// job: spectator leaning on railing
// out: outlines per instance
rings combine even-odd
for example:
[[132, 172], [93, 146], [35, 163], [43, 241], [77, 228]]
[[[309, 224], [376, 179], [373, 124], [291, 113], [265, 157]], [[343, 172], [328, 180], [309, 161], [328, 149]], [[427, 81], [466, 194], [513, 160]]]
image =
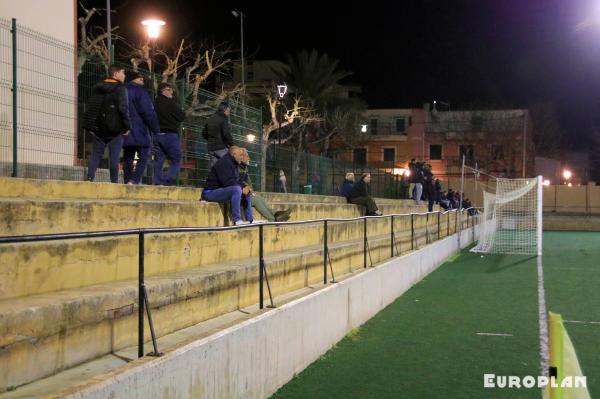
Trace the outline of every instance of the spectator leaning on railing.
[[[160, 124], [160, 132], [155, 135], [153, 139], [153, 146], [155, 158], [154, 163], [154, 184], [159, 185], [173, 185], [177, 174], [180, 170], [182, 158], [181, 145], [179, 134], [180, 123], [185, 120], [185, 114], [176, 103], [173, 97], [174, 90], [172, 85], [168, 83], [162, 83], [158, 85], [158, 93], [155, 103], [155, 108]], [[163, 174], [163, 167], [165, 159], [169, 160], [169, 168], [166, 175]]]
[[207, 119], [202, 136], [207, 140], [207, 148], [210, 158], [210, 164], [211, 168], [221, 157], [228, 153], [228, 149], [234, 145], [231, 133], [231, 123], [229, 119], [231, 108], [229, 104], [225, 102], [221, 102], [218, 107], [217, 111]]
[[366, 210], [365, 216], [381, 216], [382, 214], [378, 209], [375, 202], [369, 193], [370, 189], [369, 184], [371, 180], [371, 176], [370, 173], [366, 173], [361, 176], [359, 181], [354, 184], [350, 197], [350, 203], [364, 206]]
[[[243, 160], [244, 149], [234, 146], [229, 148], [229, 152], [221, 157], [211, 169], [207, 177], [205, 186], [202, 192], [201, 199], [211, 202], [230, 203], [231, 209], [232, 219], [235, 225], [253, 223], [252, 204], [251, 197], [247, 189], [247, 194], [243, 194], [240, 186], [239, 165]], [[245, 209], [245, 214], [247, 222], [241, 221], [240, 206], [243, 195], [245, 196], [247, 205]]]
[[125, 72], [123, 68], [112, 64], [108, 70], [109, 77], [96, 85], [88, 103], [83, 120], [83, 126], [94, 134], [94, 142], [91, 157], [88, 165], [87, 180], [93, 181], [106, 147], [109, 147], [109, 163], [110, 179], [112, 183], [118, 183], [118, 178], [120, 154], [123, 144], [123, 136], [129, 134], [130, 124], [127, 90], [123, 84], [125, 77]]
[[[131, 127], [130, 133], [124, 139], [123, 143], [124, 165], [124, 183], [129, 184], [138, 184], [140, 183], [150, 158], [151, 146], [152, 141], [150, 133], [157, 134], [160, 130], [158, 119], [150, 96], [144, 87], [144, 76], [138, 73], [134, 75], [133, 79], [126, 85], [127, 89]], [[134, 169], [134, 160], [136, 152], [139, 158]]]

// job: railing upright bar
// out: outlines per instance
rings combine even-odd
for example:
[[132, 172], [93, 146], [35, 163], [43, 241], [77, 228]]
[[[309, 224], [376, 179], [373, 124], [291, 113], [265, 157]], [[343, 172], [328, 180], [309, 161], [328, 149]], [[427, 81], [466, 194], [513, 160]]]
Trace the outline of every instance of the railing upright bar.
[[328, 249], [328, 225], [327, 220], [324, 220], [323, 235], [323, 284], [326, 285], [327, 283], [327, 271]]
[[144, 256], [145, 251], [144, 244], [144, 233], [140, 231], [138, 238], [138, 358], [144, 357], [144, 310], [145, 302], [144, 271], [145, 273]]
[[392, 214], [391, 219], [391, 232], [390, 241], [391, 239], [390, 245], [391, 255], [390, 257], [394, 258], [394, 246], [395, 242], [394, 235], [394, 217]]
[[264, 262], [263, 255], [264, 257], [263, 240], [263, 226], [262, 223], [259, 227], [259, 309], [264, 309], [264, 295], [263, 291], [264, 271]]
[[411, 214], [411, 250], [414, 250], [415, 243], [414, 242], [414, 214]]
[[441, 237], [440, 232], [440, 216], [441, 214], [438, 210], [437, 217], [437, 231], [438, 241], [439, 241]]
[[363, 268], [366, 269], [367, 267], [367, 219], [365, 216], [363, 219]]
[[154, 351], [147, 355], [158, 357], [162, 356], [162, 353], [158, 349], [157, 340], [156, 336], [150, 307], [149, 303], [147, 287], [144, 285], [143, 287], [145, 304], [151, 335], [152, 342]]

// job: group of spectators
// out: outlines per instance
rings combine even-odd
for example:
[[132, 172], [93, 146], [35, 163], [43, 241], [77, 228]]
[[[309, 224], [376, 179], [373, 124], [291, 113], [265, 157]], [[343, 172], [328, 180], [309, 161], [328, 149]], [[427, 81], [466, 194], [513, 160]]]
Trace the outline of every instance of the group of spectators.
[[340, 195], [346, 198], [349, 203], [364, 206], [366, 216], [380, 216], [382, 215], [370, 193], [371, 173], [363, 173], [357, 183], [355, 180], [355, 174], [350, 172], [346, 174], [345, 179], [340, 189]]
[[[144, 76], [136, 73], [129, 82], [125, 84], [125, 69], [112, 64], [108, 71], [109, 77], [96, 85], [87, 106], [83, 124], [94, 136], [93, 146], [86, 177], [88, 181], [93, 181], [98, 167], [107, 146], [109, 150], [109, 169], [111, 182], [117, 183], [121, 150], [123, 150], [124, 163], [123, 168], [124, 184], [140, 184], [153, 152], [154, 156], [153, 173], [153, 183], [159, 185], [172, 185], [181, 165], [181, 144], [178, 132], [181, 123], [185, 118], [185, 113], [178, 107], [173, 97], [173, 87], [168, 83], [158, 84], [158, 93], [154, 101], [144, 86]], [[165, 160], [170, 161], [168, 170], [165, 174], [163, 168]]]
[[[94, 142], [86, 179], [92, 182], [107, 146], [109, 150], [110, 181], [117, 184], [121, 150], [124, 157], [123, 175], [125, 184], [140, 184], [153, 153], [153, 185], [173, 185], [181, 166], [182, 153], [179, 132], [181, 123], [185, 120], [185, 114], [173, 99], [174, 89], [170, 83], [158, 84], [158, 93], [154, 101], [144, 86], [144, 76], [136, 73], [129, 82], [125, 84], [125, 69], [112, 64], [108, 71], [108, 78], [97, 84], [88, 104], [84, 119], [84, 127], [94, 134]], [[215, 113], [207, 119], [203, 133], [210, 158], [210, 170], [201, 196], [202, 200], [230, 204], [233, 224], [255, 223], [252, 207], [256, 208], [268, 221], [285, 221], [290, 218], [291, 209], [274, 212], [264, 199], [254, 192], [247, 170], [250, 159], [248, 152], [245, 148], [235, 146], [232, 137], [229, 117], [231, 108], [228, 103], [222, 102]], [[163, 170], [165, 160], [169, 161], [168, 171]], [[241, 207], [244, 208], [245, 222], [241, 215]]]

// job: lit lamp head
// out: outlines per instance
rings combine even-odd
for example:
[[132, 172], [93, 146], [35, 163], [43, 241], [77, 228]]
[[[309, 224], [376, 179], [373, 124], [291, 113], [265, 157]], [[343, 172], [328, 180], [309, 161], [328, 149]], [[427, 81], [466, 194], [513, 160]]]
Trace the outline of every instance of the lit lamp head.
[[280, 99], [283, 99], [287, 92], [287, 86], [284, 82], [283, 84], [277, 86], [278, 95]]
[[254, 142], [254, 141], [256, 137], [255, 135], [250, 133], [246, 135], [247, 141], [251, 143]]
[[366, 133], [367, 131], [367, 126], [366, 124], [362, 124], [361, 127], [361, 133]]
[[164, 26], [165, 22], [161, 20], [152, 19], [148, 19], [141, 22], [146, 27], [148, 36], [151, 39], [155, 39], [159, 37], [160, 29], [160, 27]]
[[565, 169], [563, 172], [563, 176], [565, 180], [570, 180], [572, 176], [572, 172], [569, 170]]

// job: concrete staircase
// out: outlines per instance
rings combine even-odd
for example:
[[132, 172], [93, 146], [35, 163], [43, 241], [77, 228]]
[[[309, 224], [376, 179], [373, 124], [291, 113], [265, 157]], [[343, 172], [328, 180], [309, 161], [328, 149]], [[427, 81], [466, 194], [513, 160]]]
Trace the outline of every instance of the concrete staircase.
[[[101, 237], [0, 245], [0, 392], [10, 390], [135, 344], [137, 335], [138, 236]], [[0, 178], [0, 235], [6, 236], [140, 228], [225, 226], [228, 222], [219, 204], [199, 202], [199, 189], [119, 185], [115, 184]], [[157, 334], [163, 336], [256, 303], [258, 299], [258, 228], [246, 228], [216, 232], [148, 234], [145, 239], [146, 282]], [[323, 223], [310, 224], [270, 226], [264, 228], [265, 259], [273, 294], [279, 296], [323, 281]], [[395, 244], [391, 241], [391, 220], [370, 218], [367, 223], [371, 262], [376, 263], [389, 258], [392, 246], [400, 253], [421, 247], [438, 238], [455, 233], [455, 213], [440, 215], [421, 215], [394, 218]], [[293, 194], [262, 193], [275, 209], [293, 208], [292, 220], [359, 217], [360, 207], [346, 203], [344, 198]], [[328, 239], [333, 271], [337, 277], [363, 268], [363, 221], [328, 223]], [[425, 212], [424, 207], [416, 207], [412, 201], [378, 200], [383, 213]]]

